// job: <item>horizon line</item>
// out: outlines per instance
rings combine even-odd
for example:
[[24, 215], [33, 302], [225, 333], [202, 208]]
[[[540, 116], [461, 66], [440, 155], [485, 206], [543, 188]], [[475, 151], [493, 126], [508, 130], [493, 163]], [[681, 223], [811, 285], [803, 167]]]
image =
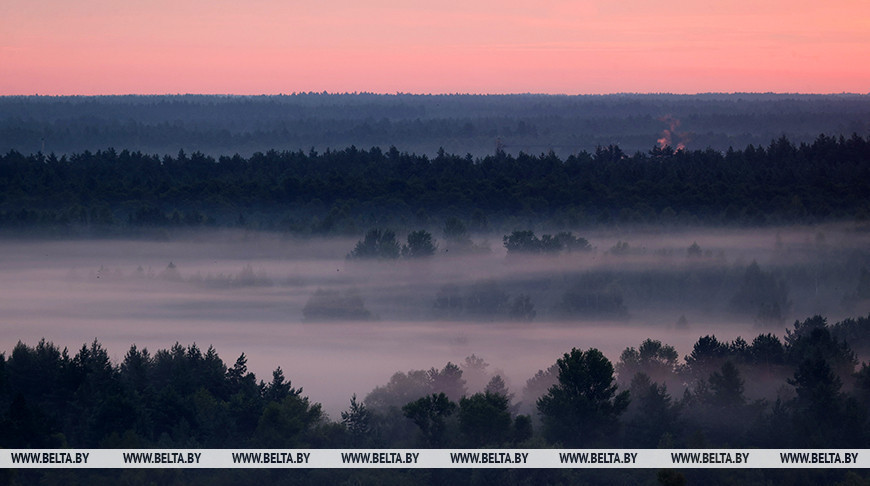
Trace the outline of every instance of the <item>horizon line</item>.
[[177, 97], [192, 96], [238, 98], [306, 96], [381, 96], [385, 97], [394, 96], [434, 97], [455, 96], [503, 97], [518, 96], [566, 97], [651, 96], [669, 96], [682, 97], [705, 96], [802, 96], [810, 97], [817, 96], [870, 96], [870, 92], [865, 93], [851, 92], [781, 92], [769, 91], [701, 92], [688, 93], [668, 92], [623, 92], [601, 93], [579, 93], [573, 94], [563, 93], [523, 92], [489, 93], [457, 92], [423, 93], [407, 92], [389, 92], [355, 91], [333, 92], [325, 91], [298, 91], [283, 93], [236, 94], [232, 93], [199, 93], [193, 92], [179, 93], [122, 93], [100, 94], [0, 94], [0, 98], [87, 98], [110, 97]]

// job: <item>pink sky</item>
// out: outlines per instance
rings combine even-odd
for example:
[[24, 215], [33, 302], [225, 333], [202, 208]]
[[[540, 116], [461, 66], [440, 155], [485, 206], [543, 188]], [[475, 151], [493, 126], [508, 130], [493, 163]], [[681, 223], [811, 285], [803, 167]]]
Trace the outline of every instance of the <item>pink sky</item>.
[[307, 91], [398, 93], [491, 93], [741, 92], [870, 93], [870, 3], [866, 0], [830, 0], [826, 2], [798, 0], [607, 0], [532, 2], [477, 0], [402, 1], [294, 0], [3, 0], [0, 4], [0, 95], [35, 94], [159, 94], [190, 93], [271, 94]]

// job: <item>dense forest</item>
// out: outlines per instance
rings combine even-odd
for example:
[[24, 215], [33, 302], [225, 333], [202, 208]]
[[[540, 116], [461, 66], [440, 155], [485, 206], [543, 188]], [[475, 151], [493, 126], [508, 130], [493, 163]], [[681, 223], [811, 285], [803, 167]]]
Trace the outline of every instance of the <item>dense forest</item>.
[[[870, 96], [756, 94], [560, 96], [397, 95], [302, 93], [278, 96], [0, 97], [0, 308], [7, 349], [0, 349], [0, 448], [864, 448], [870, 438], [870, 255], [867, 251], [870, 202]], [[771, 484], [868, 484], [867, 472], [831, 470], [565, 470], [246, 470], [0, 471], [0, 484]], [[217, 353], [231, 345], [248, 353], [228, 362]]]
[[[34, 346], [20, 343], [7, 355], [0, 353], [0, 447], [11, 448], [257, 448], [475, 448], [479, 447], [650, 448], [863, 448], [870, 434], [870, 366], [859, 362], [848, 341], [852, 338], [865, 339], [870, 332], [870, 316], [829, 324], [824, 317], [818, 316], [795, 322], [782, 340], [770, 333], [724, 343], [712, 335], [701, 336], [682, 360], [672, 346], [650, 339], [624, 350], [615, 366], [596, 349], [571, 349], [545, 370], [531, 371], [523, 390], [509, 390], [500, 376], [487, 371], [488, 363], [472, 354], [463, 363], [395, 373], [385, 385], [375, 388], [363, 399], [352, 395], [340, 417], [328, 417], [279, 366], [265, 382], [249, 371], [244, 353], [228, 366], [213, 348], [178, 345], [152, 353], [132, 345], [120, 363], [112, 363], [106, 350], [97, 340], [73, 353], [43, 340]], [[266, 472], [126, 471], [80, 473], [94, 481], [191, 480], [258, 481], [265, 478], [280, 484], [311, 484], [326, 480], [369, 482], [373, 473], [340, 471]], [[616, 473], [581, 471], [411, 471], [381, 472], [379, 478], [398, 484], [464, 482], [483, 484], [567, 483]], [[774, 471], [686, 471], [620, 471], [621, 481], [678, 484], [688, 478], [761, 484], [786, 473]], [[789, 476], [798, 484], [856, 480], [854, 473], [803, 471], [803, 477]], [[57, 474], [32, 470], [5, 473], [5, 482], [23, 483]]]
[[108, 147], [161, 154], [198, 151], [213, 156], [238, 153], [245, 157], [270, 149], [280, 151], [339, 150], [347, 146], [377, 147], [386, 152], [393, 145], [413, 153], [434, 156], [440, 147], [449, 153], [482, 157], [500, 148], [513, 155], [553, 151], [562, 158], [581, 151], [594, 151], [597, 146], [619, 145], [625, 152], [645, 151], [660, 139], [670, 139], [672, 146], [722, 151], [751, 144], [758, 146], [785, 135], [796, 144], [811, 142], [819, 134], [870, 134], [870, 97], [865, 95], [731, 94], [675, 95], [659, 94], [625, 94], [598, 96], [508, 95], [410, 95], [298, 93], [280, 96], [162, 96], [48, 97], [44, 96], [0, 97], [0, 154], [9, 151], [68, 154]]
[[64, 155], [10, 152], [0, 157], [0, 225], [5, 228], [46, 228], [58, 234], [116, 233], [123, 229], [149, 227], [233, 226], [308, 234], [353, 234], [375, 225], [428, 225], [431, 220], [469, 214], [476, 230], [513, 225], [519, 220], [550, 228], [583, 225], [653, 224], [758, 225], [865, 219], [870, 213], [870, 140], [856, 134], [847, 138], [818, 135], [813, 142], [796, 144], [782, 137], [766, 145], [726, 150], [675, 150], [669, 146], [628, 154], [616, 145], [600, 146], [592, 153], [583, 151], [561, 159], [552, 152], [538, 155], [497, 153], [480, 158], [438, 152], [434, 158], [391, 150], [347, 148], [335, 151], [259, 152], [251, 156], [209, 156], [199, 152], [161, 156], [110, 149]]

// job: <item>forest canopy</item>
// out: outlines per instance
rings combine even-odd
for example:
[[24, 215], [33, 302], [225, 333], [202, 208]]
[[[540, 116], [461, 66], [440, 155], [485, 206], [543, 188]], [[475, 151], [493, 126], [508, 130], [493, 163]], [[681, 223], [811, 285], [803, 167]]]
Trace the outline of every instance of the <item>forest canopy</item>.
[[[648, 339], [637, 348], [627, 347], [615, 365], [597, 349], [571, 349], [546, 370], [540, 370], [528, 380], [520, 395], [509, 389], [499, 374], [487, 372], [488, 363], [472, 354], [460, 366], [449, 362], [443, 367], [395, 373], [385, 386], [375, 388], [363, 401], [349, 395], [347, 409], [332, 419], [277, 367], [265, 382], [248, 370], [246, 355], [240, 355], [232, 365], [224, 362], [212, 346], [204, 351], [195, 344], [150, 352], [132, 345], [120, 362], [112, 362], [106, 349], [96, 340], [73, 353], [44, 340], [32, 347], [20, 342], [9, 354], [0, 354], [0, 447], [9, 448], [223, 448], [230, 447], [351, 448], [489, 447], [768, 448], [810, 448], [863, 447], [870, 431], [867, 409], [870, 398], [870, 367], [860, 362], [845, 339], [859, 329], [867, 336], [870, 316], [830, 324], [818, 315], [791, 325], [784, 340], [764, 333], [751, 340], [719, 341], [714, 335], [701, 336], [682, 361], [670, 345]], [[21, 472], [38, 478], [39, 471]]]
[[372, 225], [403, 221], [420, 222], [466, 214], [482, 224], [498, 224], [510, 217], [549, 222], [554, 226], [638, 223], [663, 224], [756, 225], [866, 219], [870, 212], [870, 140], [855, 134], [848, 138], [819, 135], [813, 142], [796, 145], [782, 136], [766, 146], [750, 146], [735, 150], [676, 150], [669, 146], [628, 154], [615, 145], [599, 146], [594, 153], [582, 152], [562, 158], [553, 153], [511, 155], [502, 151], [483, 157], [462, 156], [441, 151], [435, 158], [391, 150], [349, 148], [318, 153], [268, 151], [245, 157], [239, 155], [214, 157], [197, 152], [161, 156], [111, 149], [60, 156], [38, 153], [27, 155], [12, 151], [0, 156], [0, 226], [8, 228], [104, 228], [237, 226], [315, 234], [350, 234]]

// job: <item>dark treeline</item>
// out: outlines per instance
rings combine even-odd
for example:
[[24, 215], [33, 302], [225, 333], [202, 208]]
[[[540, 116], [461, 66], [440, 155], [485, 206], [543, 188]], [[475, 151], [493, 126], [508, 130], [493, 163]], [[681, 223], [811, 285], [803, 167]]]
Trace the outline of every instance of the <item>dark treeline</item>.
[[420, 154], [434, 155], [440, 146], [450, 152], [480, 156], [491, 154], [499, 143], [508, 153], [538, 153], [552, 149], [563, 158], [582, 150], [594, 151], [595, 147], [617, 144], [629, 152], [645, 150], [668, 131], [675, 147], [681, 143], [691, 148], [711, 147], [717, 150], [763, 144], [784, 134], [796, 143], [809, 142], [818, 134], [869, 133], [870, 97], [865, 95], [727, 94], [685, 95], [628, 94], [597, 96], [497, 95], [410, 95], [300, 93], [275, 96], [210, 96], [206, 95], [154, 96], [50, 97], [42, 96], [0, 97], [0, 152], [15, 150], [25, 153], [40, 151], [68, 154], [110, 146], [151, 153], [201, 152], [212, 155], [239, 153], [248, 156], [267, 147], [281, 151], [374, 146], [386, 151], [392, 144]]
[[[244, 353], [229, 367], [213, 349], [177, 345], [153, 354], [132, 345], [121, 363], [113, 363], [97, 340], [72, 355], [43, 340], [34, 347], [19, 343], [8, 356], [0, 353], [0, 448], [418, 448], [539, 447], [578, 448], [862, 448], [870, 437], [870, 366], [859, 362], [846, 338], [870, 332], [870, 316], [829, 324], [820, 315], [795, 322], [783, 338], [761, 333], [750, 342], [740, 338], [728, 343], [709, 335], [701, 337], [681, 361], [675, 348], [652, 339], [624, 350], [615, 366], [598, 349], [573, 349], [530, 378], [520, 393], [508, 389], [500, 375], [487, 373], [487, 363], [472, 354], [462, 364], [397, 373], [362, 400], [353, 395], [341, 417], [331, 418], [289, 381], [279, 366], [266, 383], [247, 370]], [[92, 472], [93, 480], [107, 482], [132, 473], [181, 483], [201, 474], [211, 481], [252, 481], [266, 478], [275, 483], [305, 484], [353, 478], [357, 481], [388, 480], [396, 484], [466, 482], [512, 484], [567, 483], [616, 473], [580, 471], [402, 471], [380, 472], [309, 471], [281, 477], [278, 472], [246, 471], [227, 475], [216, 472]], [[788, 473], [773, 471], [659, 471], [631, 471], [620, 481], [648, 483], [696, 479], [762, 484]], [[793, 484], [856, 480], [855, 472], [805, 471]], [[4, 475], [5, 480], [27, 482], [52, 472], [20, 471]]]
[[593, 153], [581, 152], [563, 159], [553, 153], [515, 156], [502, 152], [481, 158], [440, 153], [434, 158], [391, 150], [349, 148], [324, 152], [266, 152], [247, 157], [237, 155], [214, 158], [200, 153], [159, 156], [113, 149], [62, 156], [10, 152], [0, 157], [0, 223], [4, 227], [48, 227], [241, 226], [306, 233], [346, 233], [386, 222], [426, 222], [435, 217], [468, 214], [480, 221], [496, 223], [518, 217], [559, 226], [582, 224], [645, 223], [666, 224], [771, 224], [866, 218], [870, 209], [866, 195], [870, 192], [870, 141], [858, 135], [837, 138], [820, 135], [811, 143], [794, 144], [785, 138], [738, 150], [677, 150], [667, 147], [627, 155], [617, 145], [601, 146]]

